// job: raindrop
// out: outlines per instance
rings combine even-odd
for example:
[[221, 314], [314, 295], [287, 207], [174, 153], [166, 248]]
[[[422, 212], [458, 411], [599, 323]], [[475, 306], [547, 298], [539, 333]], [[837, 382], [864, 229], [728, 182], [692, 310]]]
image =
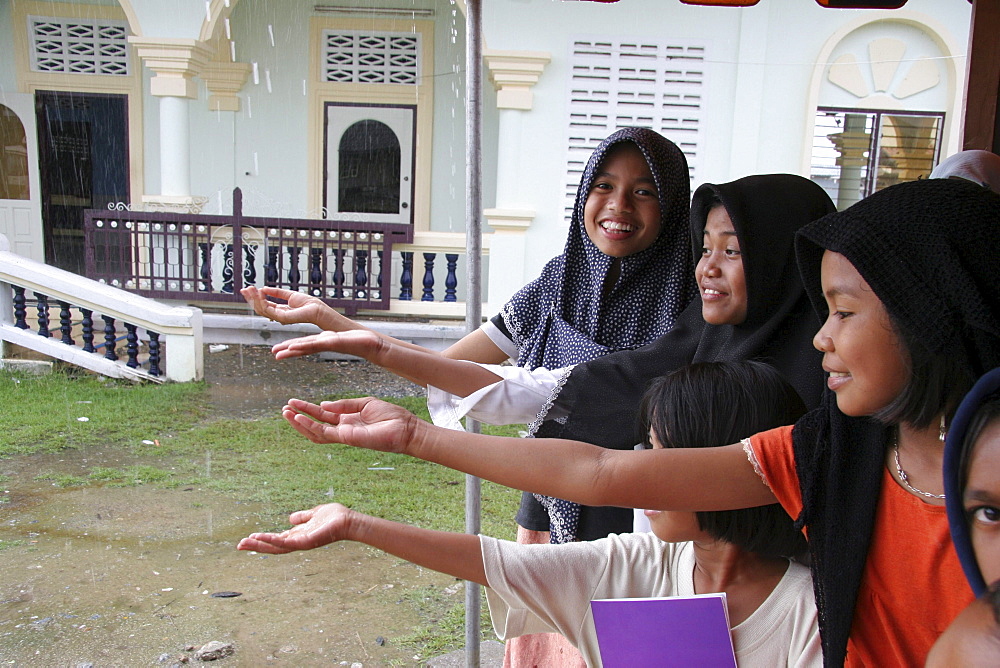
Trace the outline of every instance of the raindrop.
[[274, 37], [273, 28], [272, 24], [268, 24], [268, 32], [270, 40], [271, 47], [275, 47], [275, 42]]
[[255, 85], [259, 85], [260, 81], [259, 76], [259, 71], [258, 64], [255, 60], [252, 64], [253, 80]]

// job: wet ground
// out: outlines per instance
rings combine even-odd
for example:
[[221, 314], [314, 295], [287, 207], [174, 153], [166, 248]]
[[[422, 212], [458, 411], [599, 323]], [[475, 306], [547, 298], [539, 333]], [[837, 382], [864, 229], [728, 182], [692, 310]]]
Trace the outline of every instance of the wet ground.
[[[81, 475], [95, 466], [126, 467], [139, 462], [118, 451], [92, 450], [0, 460], [8, 501], [0, 512], [0, 562], [0, 664], [18, 666], [140, 666], [177, 664], [209, 640], [234, 643], [236, 653], [219, 664], [231, 666], [421, 665], [424, 660], [392, 640], [410, 632], [420, 621], [413, 601], [429, 593], [462, 601], [461, 582], [348, 542], [312, 552], [271, 557], [234, 550], [237, 540], [258, 527], [255, 506], [198, 488], [174, 489], [93, 487], [61, 489], [33, 478], [39, 469]], [[353, 391], [385, 394], [415, 392], [418, 388], [359, 363], [309, 360], [275, 363], [263, 350], [233, 348], [206, 356], [213, 404], [234, 416], [273, 415], [288, 397]], [[248, 391], [246, 380], [255, 377], [267, 391]]]

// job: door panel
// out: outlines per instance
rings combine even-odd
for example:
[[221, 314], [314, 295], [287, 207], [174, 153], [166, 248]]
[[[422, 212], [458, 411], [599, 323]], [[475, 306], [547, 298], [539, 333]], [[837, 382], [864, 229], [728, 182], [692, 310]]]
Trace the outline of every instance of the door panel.
[[38, 147], [33, 96], [29, 94], [3, 93], [0, 97], [0, 105], [13, 114], [0, 109], [0, 116], [3, 129], [0, 133], [0, 162], [0, 178], [9, 179], [9, 187], [0, 188], [0, 233], [8, 238], [13, 252], [37, 261], [44, 261], [44, 250], [38, 158]]
[[325, 204], [328, 219], [370, 222], [412, 223], [415, 106], [360, 105], [328, 103], [326, 125]]

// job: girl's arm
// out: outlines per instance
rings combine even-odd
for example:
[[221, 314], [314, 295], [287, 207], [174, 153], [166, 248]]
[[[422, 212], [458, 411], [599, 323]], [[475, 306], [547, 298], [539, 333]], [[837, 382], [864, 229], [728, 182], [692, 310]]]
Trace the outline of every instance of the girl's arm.
[[362, 514], [351, 510], [340, 504], [332, 503], [293, 513], [290, 517], [293, 528], [280, 533], [255, 533], [241, 540], [236, 549], [276, 554], [312, 549], [342, 540], [360, 542], [424, 567], [483, 585], [487, 585], [479, 537], [475, 535], [427, 530]]
[[345, 332], [328, 332], [284, 341], [272, 347], [272, 353], [280, 360], [327, 351], [350, 354], [366, 359], [422, 386], [432, 385], [455, 395], [464, 397], [479, 389], [503, 379], [475, 363], [446, 358], [434, 352], [398, 345], [371, 331], [355, 331]]
[[777, 500], [755, 472], [740, 444], [713, 448], [664, 449], [641, 451], [616, 451], [580, 442], [557, 439], [519, 439], [470, 434], [434, 427], [401, 408], [369, 397], [313, 404], [292, 398], [283, 409], [283, 416], [299, 432], [316, 443], [340, 443], [382, 451], [402, 453], [439, 464], [510, 487], [594, 506], [612, 506], [666, 510], [723, 510], [764, 505]]
[[[360, 331], [369, 332], [388, 342], [406, 348], [452, 359], [463, 359], [486, 364], [501, 364], [508, 356], [480, 330], [470, 333], [441, 353], [377, 332], [346, 317], [316, 297], [280, 288], [247, 286], [240, 293], [257, 314], [282, 324], [311, 323], [326, 331], [335, 332]], [[286, 303], [277, 303], [267, 298], [279, 299]]]

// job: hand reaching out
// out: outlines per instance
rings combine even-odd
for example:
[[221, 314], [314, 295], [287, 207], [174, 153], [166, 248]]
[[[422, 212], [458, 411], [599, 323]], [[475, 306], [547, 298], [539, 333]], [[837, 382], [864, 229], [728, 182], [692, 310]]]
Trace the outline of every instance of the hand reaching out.
[[341, 504], [331, 503], [292, 513], [289, 519], [293, 527], [280, 533], [254, 533], [239, 542], [237, 549], [254, 551], [273, 554], [282, 554], [300, 550], [307, 550], [350, 538], [351, 521], [355, 513]]
[[329, 331], [318, 334], [296, 338], [281, 342], [273, 346], [271, 350], [277, 360], [288, 359], [323, 352], [337, 352], [353, 355], [378, 363], [377, 356], [388, 344], [375, 332], [368, 330], [352, 330], [344, 332], [335, 332]]
[[[241, 294], [258, 315], [283, 324], [312, 323], [326, 330], [342, 331], [355, 328], [353, 322], [330, 307], [317, 297], [280, 288], [247, 286], [241, 290]], [[287, 302], [283, 304], [271, 301], [267, 297], [278, 299]]]
[[318, 405], [292, 398], [282, 410], [282, 416], [301, 434], [315, 443], [339, 443], [386, 452], [404, 453], [422, 425], [426, 424], [404, 408], [371, 397], [340, 400]]

